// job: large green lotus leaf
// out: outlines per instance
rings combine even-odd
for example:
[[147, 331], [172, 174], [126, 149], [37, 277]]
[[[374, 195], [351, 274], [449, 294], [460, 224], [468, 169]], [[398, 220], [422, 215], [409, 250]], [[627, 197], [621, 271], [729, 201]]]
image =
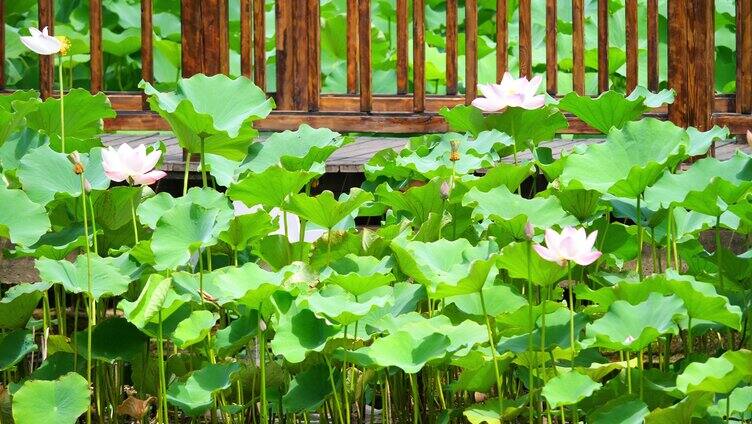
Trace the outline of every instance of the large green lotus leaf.
[[[328, 367], [324, 364], [317, 364], [295, 375], [289, 385], [289, 389], [282, 399], [282, 405], [286, 413], [294, 413], [304, 411], [315, 412], [332, 393], [332, 388], [331, 384], [323, 384], [323, 382], [328, 381], [330, 377]], [[339, 381], [339, 374], [334, 375], [335, 383]]]
[[137, 214], [140, 222], [154, 230], [160, 218], [168, 211], [179, 205], [192, 204], [196, 204], [208, 209], [213, 209], [215, 208], [224, 209], [228, 207], [228, 202], [226, 197], [221, 193], [211, 188], [193, 187], [187, 191], [185, 196], [174, 198], [167, 192], [161, 192], [154, 196], [143, 201], [137, 208]]
[[[256, 309], [276, 291], [283, 289], [283, 283], [293, 275], [298, 269], [294, 266], [285, 267], [276, 272], [267, 271], [255, 263], [248, 262], [239, 267], [225, 267], [203, 274], [203, 287], [204, 293], [212, 298], [214, 302], [223, 305], [234, 302], [239, 302], [250, 308]], [[177, 292], [187, 294], [197, 303], [202, 302], [198, 296], [199, 289], [199, 275], [185, 272], [175, 272], [173, 278]]]
[[406, 331], [399, 331], [384, 337], [378, 338], [369, 346], [348, 353], [348, 358], [355, 363], [365, 367], [396, 367], [411, 375], [420, 371], [427, 362], [442, 358], [447, 354], [450, 341], [446, 334], [436, 333], [421, 337]]
[[276, 333], [270, 345], [274, 353], [283, 356], [289, 363], [301, 363], [309, 352], [321, 352], [326, 346], [327, 342], [340, 333], [339, 326], [329, 325], [325, 319], [319, 318], [309, 309], [300, 309], [293, 304], [287, 312], [279, 316], [279, 322], [275, 327]]
[[357, 188], [352, 188], [348, 194], [342, 194], [339, 199], [335, 199], [334, 195], [331, 191], [327, 190], [316, 196], [309, 196], [303, 193], [292, 195], [287, 206], [287, 210], [299, 216], [304, 219], [327, 229], [332, 229], [340, 222], [351, 215], [367, 202], [373, 200], [373, 195], [370, 193]]
[[5, 291], [4, 296], [0, 301], [0, 328], [5, 329], [9, 329], [24, 328], [29, 320], [42, 297], [42, 293], [50, 288], [52, 284], [46, 283], [35, 283], [31, 284], [20, 284], [14, 285]]
[[[244, 77], [233, 78], [220, 74], [212, 76], [198, 74], [188, 78], [180, 79], [175, 92], [160, 92], [150, 84], [144, 81], [139, 85], [149, 97], [149, 103], [152, 109], [157, 112], [169, 123], [181, 146], [192, 153], [202, 153], [202, 137], [205, 152], [216, 154], [234, 160], [242, 160], [257, 132], [252, 126], [253, 121], [265, 118], [274, 107], [274, 101], [248, 79]], [[232, 93], [232, 97], [218, 93]]]
[[0, 184], [0, 202], [3, 206], [0, 210], [0, 236], [8, 238], [14, 243], [27, 246], [32, 245], [38, 241], [42, 235], [44, 235], [51, 225], [45, 209], [37, 203], [32, 202], [24, 191], [20, 190], [6, 188], [4, 184]]
[[[35, 149], [22, 158], [17, 175], [25, 192], [33, 202], [45, 205], [61, 194], [66, 194], [72, 197], [77, 197], [81, 195], [81, 184], [80, 177], [74, 173], [73, 166], [65, 154], [53, 151], [49, 146], [45, 145]], [[106, 177], [102, 168], [101, 149], [97, 148], [92, 150], [89, 155], [81, 154], [81, 161], [85, 168], [84, 176], [90, 183], [93, 189], [100, 190], [108, 189], [109, 181]]]
[[171, 279], [163, 277], [157, 274], [152, 274], [147, 281], [137, 299], [132, 302], [125, 299], [121, 300], [118, 305], [119, 309], [123, 310], [124, 315], [129, 322], [141, 329], [160, 311], [166, 298], [171, 286]]
[[537, 145], [543, 141], [551, 140], [561, 130], [568, 127], [567, 118], [556, 108], [550, 104], [541, 108], [530, 110], [514, 107], [509, 107], [501, 113], [490, 114], [486, 118], [486, 129], [495, 129], [512, 137], [517, 145], [518, 150], [526, 149]]
[[585, 286], [578, 286], [575, 290], [579, 298], [595, 302], [598, 306], [591, 306], [587, 309], [592, 313], [604, 313], [616, 300], [622, 300], [634, 304], [645, 301], [652, 293], [659, 293], [665, 295], [675, 295], [682, 300], [689, 318], [714, 322], [739, 330], [741, 325], [742, 312], [738, 306], [730, 304], [729, 299], [725, 296], [718, 294], [712, 284], [699, 281], [691, 276], [678, 274], [675, 270], [669, 269], [663, 274], [657, 274], [649, 277], [640, 282], [622, 281], [616, 285], [595, 290], [590, 289]]
[[12, 134], [21, 129], [26, 123], [25, 116], [34, 111], [40, 106], [39, 93], [34, 90], [18, 90], [11, 93], [0, 96], [0, 147], [4, 144]]
[[70, 293], [89, 293], [97, 300], [103, 297], [109, 297], [118, 296], [126, 292], [131, 281], [130, 276], [124, 274], [120, 268], [111, 260], [91, 254], [91, 293], [88, 284], [88, 262], [85, 255], [79, 255], [74, 263], [64, 260], [54, 260], [43, 258], [37, 260], [35, 266], [39, 272], [42, 281], [62, 284], [66, 291]]
[[439, 112], [446, 120], [449, 126], [453, 131], [462, 132], [468, 132], [477, 137], [479, 133], [487, 129], [483, 113], [478, 109], [472, 106], [462, 105], [457, 105], [450, 109], [443, 106]]
[[176, 380], [167, 388], [167, 401], [176, 406], [191, 417], [196, 417], [210, 409], [214, 403], [214, 397], [216, 393], [231, 386], [233, 375], [240, 371], [241, 366], [237, 363], [221, 363], [207, 365], [199, 370], [195, 371], [185, 380]]
[[686, 315], [686, 310], [682, 301], [678, 296], [663, 296], [657, 293], [652, 293], [645, 301], [635, 305], [620, 300], [613, 302], [606, 314], [586, 327], [586, 335], [592, 339], [583, 343], [614, 350], [627, 350], [638, 351], [643, 349], [663, 334], [678, 334], [678, 328], [676, 321]]
[[621, 129], [614, 129], [609, 132], [606, 142], [591, 145], [581, 154], [573, 154], [567, 157], [566, 165], [560, 179], [564, 186], [572, 185], [624, 197], [634, 198], [641, 194], [645, 188], [655, 182], [664, 169], [671, 167], [684, 158], [689, 144], [687, 132], [668, 121], [664, 122], [650, 117], [636, 122], [629, 122]]
[[141, 34], [139, 28], [127, 28], [121, 32], [117, 33], [105, 27], [106, 28], [102, 28], [102, 47], [104, 52], [115, 56], [124, 57], [139, 51], [141, 47]]
[[701, 213], [713, 216], [717, 216], [725, 210], [723, 203], [729, 204], [734, 203], [752, 187], [752, 158], [738, 150], [729, 160], [721, 161], [714, 158], [704, 158], [692, 164], [687, 171], [677, 174], [666, 173], [652, 186], [645, 191], [645, 204], [649, 207], [656, 207], [667, 208], [678, 204]]
[[[470, 424], [501, 424], [505, 422], [512, 422], [524, 412], [528, 403], [527, 394], [512, 400], [504, 400], [500, 405], [499, 398], [494, 398], [488, 399], [482, 403], [472, 405], [463, 411], [463, 415]], [[504, 412], [499, 412], [501, 407]]]
[[485, 155], [489, 155], [489, 159], [498, 159], [491, 153], [495, 152], [500, 156], [505, 156], [513, 153], [515, 143], [512, 137], [495, 129], [481, 132], [475, 139], [469, 139], [466, 146], [460, 145], [460, 154], [467, 153], [480, 156]]
[[[125, 318], [115, 317], [97, 323], [92, 332], [92, 358], [110, 363], [118, 361], [132, 361], [145, 351], [149, 338], [145, 335], [135, 326], [129, 322]], [[80, 354], [84, 355], [87, 350], [88, 331], [80, 331], [75, 334], [75, 342]]]
[[391, 209], [395, 212], [403, 212], [407, 214], [417, 223], [422, 223], [427, 221], [431, 213], [436, 213], [441, 214], [444, 208], [444, 202], [440, 192], [441, 180], [435, 179], [421, 186], [412, 187], [403, 192], [398, 190], [393, 190], [386, 184], [380, 185], [376, 190], [377, 200]]
[[177, 205], [162, 215], [152, 236], [151, 248], [156, 261], [155, 267], [160, 270], [170, 269], [187, 264], [193, 254], [203, 248], [216, 244], [220, 233], [227, 229], [233, 216], [233, 212], [226, 203], [223, 208], [217, 207], [209, 209], [195, 203]]
[[587, 222], [597, 215], [603, 206], [600, 200], [602, 196], [598, 191], [592, 190], [578, 189], [571, 188], [564, 190], [558, 190], [553, 193], [559, 200], [563, 209], [567, 212], [573, 215], [581, 222]]
[[[395, 160], [396, 165], [413, 171], [424, 179], [432, 179], [436, 177], [445, 178], [450, 178], [452, 174], [461, 175], [472, 173], [479, 169], [491, 167], [497, 157], [493, 152], [493, 147], [498, 144], [502, 144], [510, 139], [507, 135], [496, 132], [499, 136], [498, 138], [486, 137], [480, 140], [471, 141], [467, 136], [455, 133], [433, 134], [413, 138], [407, 148], [401, 151], [399, 156]], [[452, 143], [458, 143], [459, 160], [451, 161]]]
[[[107, 96], [101, 92], [93, 95], [84, 89], [76, 88], [69, 91], [64, 98], [65, 108], [65, 123], [66, 151], [72, 151], [68, 147], [67, 138], [85, 140], [97, 137], [103, 133], [103, 118], [114, 118], [116, 115]], [[28, 126], [49, 136], [53, 144], [59, 143], [61, 135], [60, 106], [60, 99], [49, 97], [36, 110], [26, 116]]]
[[473, 188], [463, 197], [463, 205], [473, 207], [473, 216], [477, 219], [489, 219], [499, 222], [511, 221], [520, 216], [524, 216], [531, 225], [540, 228], [548, 228], [556, 226], [578, 225], [577, 219], [563, 210], [559, 201], [556, 197], [538, 197], [527, 199], [513, 193], [505, 186], [500, 186], [483, 193], [477, 188]]
[[0, 145], [0, 165], [7, 176], [13, 175], [20, 165], [21, 159], [31, 151], [41, 146], [48, 144], [48, 138], [36, 131], [29, 128], [25, 128], [10, 135], [4, 144]]
[[699, 393], [692, 393], [677, 403], [669, 407], [655, 409], [645, 416], [644, 421], [645, 424], [665, 424], [692, 423], [696, 421], [695, 416], [704, 414], [708, 406], [712, 405], [713, 397], [713, 393], [701, 392]]
[[400, 155], [394, 148], [387, 148], [374, 154], [364, 165], [364, 173], [368, 181], [378, 181], [389, 180], [398, 183], [413, 180], [419, 177], [412, 171], [402, 166], [398, 166], [396, 162]]
[[746, 386], [744, 387], [739, 387], [733, 390], [726, 399], [719, 399], [716, 404], [708, 408], [708, 412], [712, 415], [719, 417], [723, 417], [726, 415], [727, 405], [730, 416], [737, 415], [743, 415], [752, 412], [752, 386]]
[[229, 228], [219, 235], [219, 239], [225, 243], [232, 249], [236, 251], [244, 251], [252, 241], [258, 240], [279, 229], [279, 225], [275, 223], [273, 219], [268, 212], [261, 209], [250, 214], [235, 216], [230, 223]]
[[451, 203], [460, 203], [465, 194], [471, 189], [475, 187], [482, 192], [487, 192], [499, 186], [505, 186], [511, 192], [517, 191], [523, 181], [535, 172], [535, 167], [533, 163], [528, 163], [517, 165], [502, 162], [491, 168], [482, 176], [466, 175], [456, 180], [456, 183], [450, 194], [448, 201]]
[[117, 186], [105, 191], [101, 191], [93, 192], [92, 197], [93, 208], [95, 212], [94, 219], [98, 228], [113, 230], [118, 230], [122, 228], [126, 225], [132, 225], [131, 202], [136, 205], [140, 204], [143, 190], [141, 187], [124, 186]]
[[588, 376], [575, 371], [568, 371], [570, 372], [561, 373], [548, 381], [543, 388], [541, 393], [546, 399], [551, 408], [555, 409], [564, 406], [575, 405], [580, 401], [590, 396], [597, 390], [601, 388], [602, 384], [594, 381]]
[[200, 342], [207, 336], [218, 319], [217, 315], [205, 310], [198, 310], [191, 313], [189, 317], [181, 321], [177, 326], [172, 335], [172, 339], [178, 347], [182, 349]]
[[389, 307], [393, 299], [393, 292], [391, 287], [380, 287], [361, 295], [359, 299], [337, 285], [329, 285], [313, 293], [303, 300], [309, 309], [319, 316], [324, 317], [333, 322], [345, 326], [352, 324], [375, 310]]
[[[545, 342], [545, 349], [551, 349], [558, 347], [565, 349], [570, 348], [570, 328], [569, 324], [570, 320], [569, 311], [564, 308], [560, 308], [551, 313], [546, 313]], [[518, 354], [527, 351], [531, 333], [508, 337], [501, 337], [496, 349], [502, 353], [506, 351], [514, 352]], [[541, 325], [541, 317], [537, 317], [536, 326], [532, 333], [533, 346], [540, 347], [544, 330]], [[588, 321], [584, 314], [576, 313], [574, 321], [574, 328], [577, 339], [578, 338]]]
[[677, 378], [676, 383], [677, 389], [686, 394], [697, 392], [728, 393], [743, 381], [749, 384], [752, 380], [752, 351], [746, 350], [728, 351], [718, 358], [711, 358], [704, 362], [691, 362]]
[[538, 255], [527, 242], [516, 242], [505, 246], [498, 257], [497, 263], [500, 268], [507, 270], [509, 277], [527, 280], [529, 276], [533, 284], [541, 286], [546, 286], [551, 285], [563, 278], [566, 273], [566, 268], [552, 262], [545, 260]]
[[383, 316], [370, 325], [382, 332], [393, 334], [400, 332], [406, 332], [417, 338], [426, 338], [436, 333], [446, 336], [449, 341], [445, 351], [455, 353], [459, 356], [465, 356], [476, 344], [487, 342], [487, 335], [483, 326], [472, 320], [465, 320], [456, 324], [445, 315], [437, 315], [431, 318], [426, 318], [415, 311], [396, 316], [389, 314]]
[[726, 127], [713, 126], [711, 129], [703, 132], [693, 127], [686, 128], [690, 139], [690, 145], [687, 153], [691, 156], [701, 156], [706, 154], [715, 140], [725, 140], [729, 138], [730, 130]]
[[494, 278], [499, 271], [494, 267], [497, 256], [497, 247], [493, 242], [483, 241], [476, 246], [472, 246], [466, 239], [460, 239], [453, 241], [442, 239], [435, 242], [428, 242], [410, 241], [403, 237], [391, 241], [391, 248], [403, 272], [425, 286], [430, 297], [438, 298], [479, 292], [487, 281]]
[[219, 357], [228, 357], [233, 355], [249, 345], [247, 344], [258, 334], [259, 326], [259, 316], [257, 311], [245, 309], [241, 312], [237, 318], [224, 328], [216, 332], [212, 340], [214, 350]]
[[628, 100], [635, 100], [641, 97], [645, 106], [649, 108], [657, 108], [665, 104], [673, 104], [675, 99], [675, 92], [671, 89], [663, 89], [657, 92], [652, 92], [646, 87], [642, 86], [638, 86], [625, 98]]
[[7, 370], [15, 365], [25, 358], [28, 354], [37, 350], [37, 346], [34, 340], [34, 336], [30, 330], [18, 329], [7, 333], [0, 334], [0, 371]]
[[380, 260], [371, 256], [358, 256], [351, 253], [333, 262], [321, 273], [320, 281], [325, 284], [333, 284], [341, 287], [356, 297], [382, 286], [388, 285], [396, 279], [391, 272], [392, 268], [392, 259], [387, 256]]
[[[53, 381], [58, 379], [66, 374], [76, 371], [79, 375], [85, 375], [86, 361], [82, 360], [73, 353], [66, 351], [57, 351], [50, 354], [41, 365], [25, 378], [14, 383], [9, 384], [8, 388], [11, 394], [15, 394], [27, 381], [37, 380], [48, 381]], [[51, 342], [55, 336], [51, 336], [48, 340], [48, 352], [50, 352]]]
[[45, 423], [74, 424], [82, 414], [86, 412], [90, 405], [90, 392], [87, 380], [76, 372], [71, 372], [53, 381], [34, 380], [26, 382], [13, 396], [13, 418], [16, 424], [32, 424]]
[[270, 167], [280, 165], [290, 171], [310, 171], [314, 164], [326, 162], [330, 155], [339, 148], [353, 140], [348, 137], [343, 137], [338, 133], [325, 128], [315, 129], [303, 123], [296, 131], [286, 131], [274, 133], [261, 143], [253, 143], [248, 150], [248, 155], [238, 169], [238, 174], [248, 171], [255, 173], [260, 173]]
[[644, 97], [638, 97], [633, 100], [627, 99], [623, 94], [613, 91], [606, 91], [597, 97], [583, 96], [571, 91], [559, 101], [559, 108], [572, 113], [590, 126], [605, 134], [613, 128], [622, 128], [625, 123], [639, 119], [647, 108], [643, 102]]
[[[72, 252], [80, 248], [84, 248], [86, 244], [86, 236], [83, 225], [80, 221], [79, 223], [68, 225], [56, 231], [50, 232], [43, 235], [34, 243], [28, 246], [16, 245], [9, 256], [16, 258], [21, 257], [30, 257], [39, 258], [44, 257], [52, 259], [62, 259], [68, 256]], [[93, 231], [90, 227], [89, 243], [93, 241]]]
[[591, 413], [593, 424], [642, 424], [646, 415], [650, 412], [647, 405], [637, 397], [626, 395], [611, 400]]
[[[482, 289], [487, 315], [494, 317], [506, 313], [511, 313], [526, 305], [527, 301], [510, 287], [505, 285], [497, 285], [495, 286], [487, 286]], [[452, 304], [456, 305], [458, 309], [465, 313], [478, 316], [484, 316], [483, 307], [481, 303], [479, 294], [475, 293], [456, 296], [451, 296], [444, 299], [446, 305]]]
[[303, 171], [289, 171], [279, 166], [270, 167], [259, 173], [248, 173], [239, 181], [231, 185], [227, 193], [231, 199], [243, 201], [247, 205], [254, 205], [259, 204], [269, 207], [280, 207], [286, 204], [288, 197], [298, 193], [304, 186], [323, 172], [323, 163], [315, 172]]

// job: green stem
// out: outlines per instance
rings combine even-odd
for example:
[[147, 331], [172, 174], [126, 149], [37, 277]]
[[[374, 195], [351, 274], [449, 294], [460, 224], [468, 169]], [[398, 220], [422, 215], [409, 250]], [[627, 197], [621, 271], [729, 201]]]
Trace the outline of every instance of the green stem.
[[64, 99], [64, 88], [63, 65], [63, 56], [59, 56], [59, 62], [60, 98], [60, 121], [61, 128], [61, 152], [66, 154], [65, 147], [65, 123], [64, 116], [65, 118]]
[[[49, 329], [51, 325], [50, 305], [48, 292], [46, 289], [43, 294], [43, 332], [42, 337], [44, 341], [45, 348], [44, 353], [46, 356], [47, 349], [46, 351], [48, 336], [49, 338]], [[43, 360], [47, 358], [44, 356]]]
[[[92, 334], [93, 328], [96, 322], [96, 304], [93, 293], [92, 270], [92, 264], [90, 247], [89, 242], [88, 217], [88, 211], [86, 199], [87, 195], [85, 185], [85, 179], [83, 173], [79, 174], [82, 193], [82, 201], [84, 225], [87, 268], [87, 293], [90, 302], [89, 311], [89, 316], [87, 322], [87, 382], [90, 388], [92, 381], [91, 376], [92, 354]], [[87, 408], [86, 420], [87, 424], [91, 424], [91, 407]]]
[[158, 320], [159, 320], [157, 337], [158, 341], [157, 349], [158, 353], [158, 369], [160, 381], [160, 391], [159, 408], [162, 419], [160, 422], [167, 424], [169, 423], [168, 412], [168, 408], [166, 396], [166, 377], [164, 360], [163, 341], [163, 326], [162, 313], [161, 308], [158, 313]]
[[631, 363], [630, 352], [628, 348], [626, 351], [627, 377], [627, 380], [628, 392], [631, 396], [632, 392], [632, 385], [631, 370], [631, 366], [630, 361]]
[[188, 185], [190, 166], [191, 154], [185, 151], [184, 177], [183, 175], [183, 196], [185, 196], [188, 190]]
[[497, 389], [499, 400], [499, 408], [500, 416], [503, 416], [504, 407], [503, 406], [503, 396], [501, 375], [499, 369], [494, 333], [489, 316], [488, 316], [483, 293], [481, 288], [479, 292], [482, 310], [485, 320], [488, 334], [488, 338], [492, 355], [494, 367]]
[[133, 227], [134, 237], [134, 241], [135, 241], [134, 245], [139, 243], [138, 226], [135, 204], [133, 200], [133, 197], [131, 197], [130, 200], [131, 211]]
[[722, 247], [720, 233], [720, 214], [716, 218], [715, 233], [716, 255], [716, 263], [718, 270], [718, 275], [719, 283], [721, 290], [724, 290], [724, 279], [722, 269]]
[[636, 220], [638, 235], [638, 242], [637, 265], [638, 273], [640, 282], [643, 278], [642, 250], [643, 246], [643, 242], [641, 210], [641, 195], [638, 195], [636, 205]]
[[643, 400], [644, 388], [644, 365], [643, 350], [642, 348], [639, 352], [639, 360], [640, 378], [640, 382], [639, 380], [640, 386], [640, 399]]
[[98, 244], [97, 235], [98, 233], [96, 223], [94, 207], [92, 199], [92, 196], [88, 196], [88, 202], [91, 215], [90, 216], [91, 220], [93, 237], [92, 238], [93, 248], [95, 253], [98, 254]]
[[568, 295], [568, 301], [570, 313], [569, 328], [570, 326], [570, 337], [571, 359], [571, 369], [574, 370], [576, 352], [575, 341], [574, 318], [575, 316], [573, 298], [574, 282], [572, 278], [572, 267], [571, 263], [568, 263], [568, 278], [569, 282]]
[[420, 400], [417, 385], [414, 374], [408, 374], [409, 380], [410, 382], [413, 401], [412, 403], [413, 409], [413, 423], [421, 423], [420, 408]]
[[205, 163], [205, 139], [201, 136], [201, 142], [200, 146], [201, 150], [200, 155], [200, 163], [201, 169], [202, 183], [204, 188], [208, 187], [208, 181]]
[[527, 258], [527, 272], [528, 308], [528, 318], [531, 326], [528, 338], [528, 352], [530, 364], [529, 365], [529, 378], [528, 382], [529, 396], [529, 423], [532, 424], [534, 421], [534, 415], [533, 413], [535, 409], [534, 394], [534, 376], [533, 374], [535, 354], [533, 350], [534, 341], [533, 332], [535, 326], [534, 322], [533, 299], [533, 287], [531, 271], [531, 263], [532, 243], [528, 239], [526, 252]]
[[338, 393], [334, 379], [333, 374], [333, 370], [329, 361], [325, 355], [324, 359], [328, 368], [330, 385], [331, 385], [333, 395], [334, 395], [335, 404], [337, 411], [340, 423], [345, 423], [344, 418], [342, 410], [342, 406], [339, 399]]
[[261, 379], [260, 385], [261, 407], [261, 423], [269, 423], [268, 409], [268, 405], [266, 389], [266, 367], [265, 363], [266, 359], [266, 329], [260, 333], [259, 354], [260, 377]]

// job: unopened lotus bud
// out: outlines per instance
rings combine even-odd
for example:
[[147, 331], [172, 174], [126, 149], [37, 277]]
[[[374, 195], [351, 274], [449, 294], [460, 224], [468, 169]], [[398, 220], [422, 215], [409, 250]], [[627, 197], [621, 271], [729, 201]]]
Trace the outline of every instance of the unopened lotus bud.
[[74, 172], [78, 175], [81, 175], [84, 171], [84, 167], [80, 160], [80, 154], [76, 151], [75, 151], [68, 155], [69, 162], [70, 161], [73, 165]]
[[746, 140], [748, 145], [751, 146], [752, 146], [752, 132], [751, 130], [747, 130], [746, 133]]
[[90, 193], [92, 191], [92, 187], [88, 179], [84, 179], [84, 188], [86, 192], [86, 193]]
[[459, 141], [457, 140], [453, 140], [450, 142], [451, 150], [450, 156], [449, 160], [455, 162], [460, 159], [459, 146]]
[[267, 326], [264, 320], [260, 319], [259, 318], [258, 326], [260, 331], [262, 332], [266, 331], [267, 327]]
[[525, 235], [528, 240], [532, 240], [535, 231], [533, 225], [529, 222], [527, 222], [524, 228], [524, 233]]
[[443, 181], [440, 187], [440, 191], [441, 197], [446, 200], [449, 196], [451, 192], [451, 188], [450, 184], [446, 181]]

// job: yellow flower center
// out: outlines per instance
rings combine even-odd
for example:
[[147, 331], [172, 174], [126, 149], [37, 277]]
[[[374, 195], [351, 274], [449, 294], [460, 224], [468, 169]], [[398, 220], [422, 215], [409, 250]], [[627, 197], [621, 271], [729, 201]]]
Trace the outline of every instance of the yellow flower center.
[[60, 41], [61, 45], [60, 54], [62, 56], [66, 56], [68, 53], [71, 46], [71, 42], [69, 38], [65, 36], [56, 36], [56, 38]]

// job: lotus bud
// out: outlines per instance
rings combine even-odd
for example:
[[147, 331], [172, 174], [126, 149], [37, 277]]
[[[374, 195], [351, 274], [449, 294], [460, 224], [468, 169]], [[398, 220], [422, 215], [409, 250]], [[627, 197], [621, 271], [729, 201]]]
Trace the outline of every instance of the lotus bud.
[[86, 192], [86, 193], [90, 193], [92, 191], [92, 187], [88, 179], [84, 178], [84, 188]]
[[446, 181], [443, 181], [440, 187], [440, 191], [441, 197], [446, 200], [449, 196], [451, 192], [451, 188], [450, 184]]
[[60, 49], [59, 54], [62, 56], [67, 56], [71, 46], [71, 42], [69, 38], [65, 36], [58, 36], [54, 37], [60, 42]]
[[450, 142], [451, 150], [450, 157], [450, 161], [455, 162], [459, 160], [460, 159], [459, 146], [459, 141], [457, 140], [453, 140]]
[[258, 326], [260, 331], [262, 332], [266, 331], [267, 327], [267, 326], [264, 320], [260, 319], [259, 318]]
[[73, 165], [74, 172], [78, 175], [81, 175], [84, 171], [84, 167], [82, 163], [81, 164], [80, 156], [79, 152], [75, 151], [68, 155], [68, 159]]
[[751, 146], [752, 146], [752, 132], [751, 130], [747, 130], [746, 133], [746, 140], [748, 145]]
[[529, 222], [527, 222], [524, 228], [524, 233], [525, 235], [528, 240], [532, 240], [533, 237], [535, 232], [534, 229], [533, 225]]
[[630, 335], [626, 337], [623, 343], [625, 345], [631, 345], [636, 339], [632, 336]]

